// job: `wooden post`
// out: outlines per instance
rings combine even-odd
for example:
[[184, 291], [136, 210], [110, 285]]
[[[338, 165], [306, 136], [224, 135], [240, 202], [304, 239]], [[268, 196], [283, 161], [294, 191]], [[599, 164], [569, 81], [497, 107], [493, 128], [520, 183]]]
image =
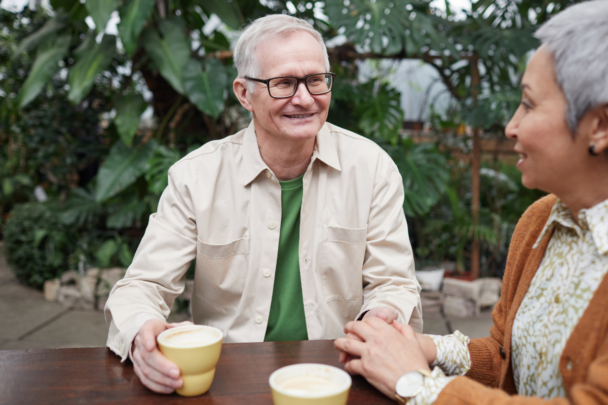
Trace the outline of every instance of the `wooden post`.
[[[475, 228], [479, 225], [480, 192], [480, 173], [481, 153], [480, 130], [478, 127], [473, 130], [473, 150], [471, 163], [472, 177], [472, 201], [471, 205], [472, 211], [472, 221]], [[471, 247], [471, 275], [473, 279], [479, 278], [480, 272], [480, 247], [476, 231], [473, 236]], [[471, 80], [473, 101], [476, 106], [479, 93], [479, 79], [478, 58], [476, 57], [471, 60]]]

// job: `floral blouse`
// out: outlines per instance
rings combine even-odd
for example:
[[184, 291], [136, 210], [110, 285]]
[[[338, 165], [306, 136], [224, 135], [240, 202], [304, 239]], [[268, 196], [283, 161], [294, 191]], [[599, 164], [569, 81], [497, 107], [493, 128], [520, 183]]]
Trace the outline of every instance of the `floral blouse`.
[[[574, 222], [570, 209], [558, 199], [549, 218], [534, 247], [549, 233], [554, 230], [543, 259], [519, 308], [515, 318], [512, 333], [512, 366], [517, 391], [520, 395], [544, 398], [566, 397], [563, 382], [558, 366], [561, 354], [571, 333], [576, 326], [608, 269], [608, 200], [579, 212], [578, 225]], [[410, 404], [423, 405], [432, 404], [437, 398], [442, 389], [454, 378], [467, 372], [471, 364], [468, 348], [469, 339], [458, 331], [452, 335], [444, 336], [429, 335], [437, 345], [437, 357], [431, 379], [427, 378], [421, 393], [410, 400]]]

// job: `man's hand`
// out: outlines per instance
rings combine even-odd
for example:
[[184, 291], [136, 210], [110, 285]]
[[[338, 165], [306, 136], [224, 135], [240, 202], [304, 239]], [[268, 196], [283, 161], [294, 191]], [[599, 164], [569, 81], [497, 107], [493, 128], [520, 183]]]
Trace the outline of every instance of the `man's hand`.
[[391, 324], [398, 319], [398, 312], [395, 308], [388, 306], [380, 306], [382, 307], [377, 307], [370, 310], [364, 315], [363, 319], [370, 317], [375, 317], [384, 320], [387, 324]]
[[[376, 317], [383, 320], [389, 324], [391, 324], [398, 319], [398, 313], [396, 309], [392, 307], [388, 306], [380, 306], [372, 309], [365, 313], [362, 319], [366, 319], [369, 315], [369, 317]], [[340, 363], [346, 363], [353, 358], [347, 353], [341, 351], [339, 357]], [[346, 338], [360, 340], [356, 335], [347, 332]]]
[[135, 373], [139, 378], [143, 385], [155, 392], [160, 393], [170, 394], [176, 389], [181, 387], [183, 383], [180, 377], [180, 371], [177, 366], [162, 355], [157, 346], [156, 337], [164, 330], [178, 326], [193, 325], [189, 321], [170, 324], [160, 320], [148, 320], [140, 329], [133, 342], [132, 360], [133, 360]]
[[352, 374], [359, 374], [366, 378], [370, 383], [390, 398], [394, 398], [396, 381], [404, 374], [410, 371], [425, 369], [429, 370], [427, 360], [419, 344], [416, 334], [410, 326], [394, 321], [392, 326], [375, 317], [366, 318], [360, 322], [349, 322], [345, 328], [345, 333], [355, 335], [358, 339], [346, 338], [338, 338], [333, 345], [339, 350], [354, 357], [344, 365], [346, 371]]

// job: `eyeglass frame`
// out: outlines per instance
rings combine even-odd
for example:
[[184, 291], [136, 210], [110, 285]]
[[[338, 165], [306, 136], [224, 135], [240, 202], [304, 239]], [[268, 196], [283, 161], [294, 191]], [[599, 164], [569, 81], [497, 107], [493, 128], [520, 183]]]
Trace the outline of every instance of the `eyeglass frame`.
[[[296, 93], [299, 86], [300, 82], [304, 82], [306, 88], [310, 95], [321, 95], [325, 94], [330, 93], [333, 88], [333, 84], [336, 74], [336, 73], [327, 72], [325, 73], [316, 73], [304, 76], [305, 77], [300, 78], [293, 76], [285, 76], [275, 77], [268, 79], [262, 79], [252, 78], [248, 76], [243, 77], [247, 80], [255, 81], [261, 83], [266, 84], [269, 95], [271, 98], [280, 99], [284, 99], [293, 97]], [[270, 81], [277, 79], [281, 79], [283, 78], [292, 78], [297, 80], [296, 84], [293, 91], [292, 95], [280, 97], [272, 96], [269, 85]], [[306, 79], [313, 76], [317, 76], [318, 75], [330, 75], [332, 79], [330, 88], [327, 92], [313, 94], [308, 87]]]

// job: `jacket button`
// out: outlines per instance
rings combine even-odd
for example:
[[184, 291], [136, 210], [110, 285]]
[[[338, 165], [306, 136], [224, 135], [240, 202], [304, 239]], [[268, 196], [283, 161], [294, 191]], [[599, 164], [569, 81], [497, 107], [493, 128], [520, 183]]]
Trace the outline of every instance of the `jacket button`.
[[271, 273], [272, 272], [268, 269], [264, 269], [263, 272], [264, 277], [270, 277]]
[[506, 355], [502, 346], [500, 346], [500, 355], [502, 359], [506, 359]]
[[259, 324], [261, 324], [263, 321], [263, 317], [261, 315], [257, 315], [255, 318], [255, 322]]

